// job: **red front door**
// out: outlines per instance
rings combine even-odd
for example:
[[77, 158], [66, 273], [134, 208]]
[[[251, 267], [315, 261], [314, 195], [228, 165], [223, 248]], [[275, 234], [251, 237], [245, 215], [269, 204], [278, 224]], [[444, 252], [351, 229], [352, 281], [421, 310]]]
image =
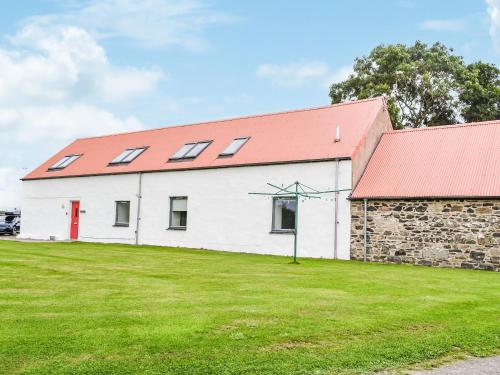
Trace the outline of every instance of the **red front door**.
[[73, 240], [77, 240], [78, 238], [79, 219], [80, 207], [80, 202], [78, 201], [72, 201], [71, 204], [72, 208], [71, 209], [71, 216], [70, 235], [70, 239]]

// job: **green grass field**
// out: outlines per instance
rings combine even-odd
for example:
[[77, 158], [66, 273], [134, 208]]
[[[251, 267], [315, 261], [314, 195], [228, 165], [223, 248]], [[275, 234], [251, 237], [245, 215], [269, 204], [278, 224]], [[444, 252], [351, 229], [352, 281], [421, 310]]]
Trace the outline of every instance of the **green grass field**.
[[405, 368], [463, 355], [484, 356], [499, 352], [500, 344], [500, 275], [493, 272], [429, 268], [397, 265], [365, 264], [358, 262], [303, 259], [299, 265], [291, 264], [289, 258], [155, 247], [74, 243], [26, 243], [0, 241], [0, 372], [38, 374], [70, 373], [125, 374], [303, 374], [368, 373], [379, 370]]

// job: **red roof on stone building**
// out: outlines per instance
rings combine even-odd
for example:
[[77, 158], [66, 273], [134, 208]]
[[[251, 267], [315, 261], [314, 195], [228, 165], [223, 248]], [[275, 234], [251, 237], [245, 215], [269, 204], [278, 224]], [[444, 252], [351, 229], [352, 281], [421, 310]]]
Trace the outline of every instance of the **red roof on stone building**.
[[500, 121], [494, 121], [396, 131], [384, 133], [362, 176], [353, 193], [351, 198], [405, 198], [460, 197], [500, 197]]

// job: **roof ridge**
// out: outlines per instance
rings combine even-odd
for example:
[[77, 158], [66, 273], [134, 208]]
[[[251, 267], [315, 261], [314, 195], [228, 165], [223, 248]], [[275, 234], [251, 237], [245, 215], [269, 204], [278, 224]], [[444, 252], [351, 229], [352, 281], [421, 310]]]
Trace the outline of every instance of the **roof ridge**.
[[186, 124], [166, 126], [158, 128], [147, 129], [125, 132], [96, 136], [77, 138], [78, 140], [89, 139], [105, 138], [107, 137], [120, 136], [128, 134], [133, 134], [147, 132], [158, 131], [171, 128], [176, 128], [201, 125], [247, 119], [252, 118], [256, 118], [279, 115], [325, 109], [342, 106], [350, 105], [377, 100], [383, 98], [381, 95], [376, 97], [350, 101], [314, 107], [310, 107], [301, 109], [289, 110], [250, 115], [213, 120], [199, 122]]
[[457, 124], [443, 125], [429, 126], [431, 127], [414, 128], [394, 130], [383, 133], [386, 134], [396, 134], [412, 132], [416, 132], [434, 130], [440, 130], [453, 129], [467, 127], [480, 126], [489, 125], [500, 124], [500, 120], [487, 120], [489, 121], [476, 122]]

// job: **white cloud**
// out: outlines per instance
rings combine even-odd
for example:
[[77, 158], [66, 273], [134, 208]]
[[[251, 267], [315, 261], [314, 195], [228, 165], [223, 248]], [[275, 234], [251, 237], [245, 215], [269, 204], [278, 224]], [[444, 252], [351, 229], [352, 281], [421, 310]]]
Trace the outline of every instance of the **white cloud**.
[[341, 81], [347, 78], [352, 71], [352, 67], [344, 66], [333, 72], [327, 63], [318, 61], [299, 61], [282, 65], [272, 64], [263, 64], [258, 67], [256, 73], [258, 77], [270, 79], [272, 83], [278, 86], [290, 88], [296, 87], [300, 87], [307, 84], [320, 84], [325, 87], [332, 83]]
[[0, 49], [0, 105], [10, 102], [45, 102], [69, 100], [86, 96], [93, 100], [104, 99], [108, 101], [128, 99], [152, 91], [165, 75], [157, 68], [143, 69], [116, 66], [110, 63], [104, 50], [88, 32], [83, 29], [75, 27], [56, 27], [44, 29], [37, 25], [28, 24], [10, 40], [12, 46], [10, 50]]
[[343, 66], [331, 73], [327, 80], [327, 84], [330, 85], [333, 83], [338, 83], [347, 79], [353, 72], [353, 67], [351, 66]]
[[9, 123], [3, 122], [4, 126], [11, 125], [10, 140], [15, 142], [28, 144], [46, 141], [60, 141], [64, 143], [79, 137], [144, 129], [144, 125], [140, 121], [133, 117], [129, 117], [121, 118], [105, 110], [89, 105], [80, 105], [76, 104], [71, 106], [32, 106], [24, 107], [18, 110], [13, 117], [14, 120]]
[[29, 24], [11, 39], [11, 49], [0, 49], [0, 128], [5, 129], [9, 138], [20, 142], [34, 142], [44, 139], [69, 139], [79, 136], [91, 135], [143, 128], [138, 120], [131, 118], [121, 118], [102, 108], [104, 103], [125, 101], [153, 92], [164, 75], [160, 70], [116, 66], [110, 63], [104, 50], [89, 33], [78, 27], [57, 27], [50, 29], [40, 29], [39, 26]]
[[77, 3], [64, 12], [33, 17], [28, 21], [42, 26], [49, 25], [77, 25], [91, 31], [97, 38], [128, 38], [143, 46], [150, 47], [161, 47], [173, 45], [193, 50], [205, 49], [209, 44], [202, 34], [205, 28], [211, 25], [229, 22], [233, 22], [236, 18], [227, 14], [215, 11], [202, 0], [144, 0], [140, 1], [128, 0], [90, 0], [82, 3]]
[[154, 90], [158, 82], [166, 77], [159, 69], [147, 70], [143, 70], [135, 68], [116, 68], [112, 70], [105, 70], [101, 76], [101, 80], [97, 82], [97, 91], [100, 92], [102, 97], [108, 101], [129, 99], [132, 96], [138, 96], [146, 94]]
[[28, 173], [26, 169], [15, 168], [9, 167], [0, 167], [0, 209], [6, 209], [10, 210], [21, 206], [21, 196], [22, 198], [21, 189], [21, 184], [19, 180], [21, 178]]
[[466, 22], [461, 19], [429, 19], [421, 22], [419, 25], [420, 28], [425, 30], [440, 31], [460, 31], [466, 28]]
[[489, 16], [490, 22], [489, 33], [494, 45], [496, 50], [500, 52], [500, 0], [486, 0], [487, 7], [487, 11]]

